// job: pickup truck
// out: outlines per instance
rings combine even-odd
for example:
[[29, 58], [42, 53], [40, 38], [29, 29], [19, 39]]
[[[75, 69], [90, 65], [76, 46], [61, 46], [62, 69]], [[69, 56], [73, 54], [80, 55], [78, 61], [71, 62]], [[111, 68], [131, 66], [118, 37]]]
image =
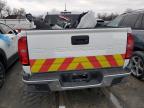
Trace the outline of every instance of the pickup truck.
[[20, 58], [23, 68], [23, 82], [27, 85], [28, 89], [32, 90], [43, 91], [57, 91], [77, 89], [100, 87], [112, 86], [120, 83], [125, 81], [125, 80], [130, 73], [127, 67], [128, 63], [133, 51], [133, 39], [131, 33], [131, 28], [99, 28], [97, 29], [75, 29], [53, 30], [31, 30], [21, 33], [21, 37], [18, 42], [18, 50]]

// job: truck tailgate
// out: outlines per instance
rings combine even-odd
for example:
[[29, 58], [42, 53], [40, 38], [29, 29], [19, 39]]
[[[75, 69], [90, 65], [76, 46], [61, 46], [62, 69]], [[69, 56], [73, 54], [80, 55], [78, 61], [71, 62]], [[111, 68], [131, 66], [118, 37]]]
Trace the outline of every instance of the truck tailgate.
[[27, 31], [28, 48], [29, 54], [31, 72], [33, 73], [52, 72], [64, 71], [83, 70], [102, 68], [121, 67], [123, 67], [125, 61], [124, 57], [126, 52], [127, 39], [127, 35], [128, 29], [124, 28], [108, 28], [106, 29], [89, 29], [67, 30], [53, 30]]

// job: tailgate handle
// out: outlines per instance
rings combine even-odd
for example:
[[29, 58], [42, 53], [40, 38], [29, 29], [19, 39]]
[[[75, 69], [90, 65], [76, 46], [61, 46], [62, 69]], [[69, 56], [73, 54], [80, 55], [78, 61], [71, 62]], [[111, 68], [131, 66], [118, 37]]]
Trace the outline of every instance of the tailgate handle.
[[80, 35], [78, 36], [73, 36], [71, 37], [71, 41], [72, 45], [82, 45], [89, 44], [89, 36], [87, 35]]

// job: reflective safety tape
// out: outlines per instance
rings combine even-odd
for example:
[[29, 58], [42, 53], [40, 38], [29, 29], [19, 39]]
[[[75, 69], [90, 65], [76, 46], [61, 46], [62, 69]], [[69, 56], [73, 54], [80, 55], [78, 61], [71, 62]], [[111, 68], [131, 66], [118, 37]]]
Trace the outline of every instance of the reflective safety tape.
[[119, 67], [122, 67], [124, 64], [124, 54], [118, 54], [114, 55], [108, 55], [92, 56], [78, 57], [62, 58], [58, 58], [42, 59], [31, 59], [30, 62], [31, 71], [32, 73], [49, 72], [63, 71], [80, 70], [94, 69], [101, 68]]

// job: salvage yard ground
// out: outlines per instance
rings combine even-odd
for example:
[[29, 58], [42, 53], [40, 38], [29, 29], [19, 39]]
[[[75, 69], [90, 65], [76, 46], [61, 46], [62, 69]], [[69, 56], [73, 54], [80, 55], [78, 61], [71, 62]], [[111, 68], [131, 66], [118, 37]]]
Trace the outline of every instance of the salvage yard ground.
[[[24, 91], [24, 86], [21, 80], [22, 76], [21, 73], [22, 69], [19, 63], [16, 63], [9, 69], [7, 75], [6, 82], [4, 86], [0, 91], [0, 108], [115, 108], [108, 99], [99, 88], [93, 89], [77, 90], [61, 92], [51, 93], [28, 93]], [[111, 88], [110, 90], [122, 102], [124, 108], [144, 108], [144, 82], [136, 79], [132, 77], [129, 77], [127, 83], [125, 84], [116, 86]]]

